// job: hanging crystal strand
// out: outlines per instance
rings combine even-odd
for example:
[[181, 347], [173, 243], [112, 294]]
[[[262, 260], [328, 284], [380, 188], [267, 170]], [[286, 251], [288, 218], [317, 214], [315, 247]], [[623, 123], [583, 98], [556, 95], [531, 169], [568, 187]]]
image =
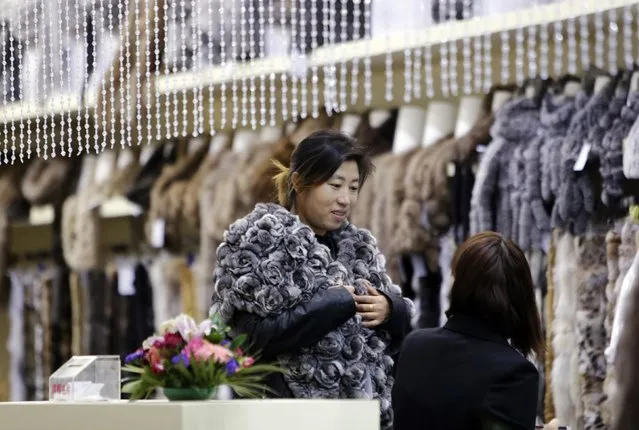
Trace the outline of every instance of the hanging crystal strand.
[[618, 42], [618, 36], [619, 32], [617, 20], [617, 9], [610, 9], [608, 12], [608, 31], [607, 35], [608, 39], [608, 68], [610, 72], [614, 75], [618, 72], [618, 60], [617, 56]]
[[[258, 55], [261, 61], [265, 58], [265, 25], [266, 21], [265, 18], [266, 12], [264, 4], [264, 0], [258, 0]], [[266, 75], [261, 72], [259, 79], [259, 92], [260, 116], [259, 121], [260, 127], [265, 127], [267, 123], [266, 81]]]
[[[323, 41], [324, 46], [333, 43], [331, 39], [331, 26], [329, 2], [333, 0], [322, 0], [322, 7], [323, 27], [322, 31]], [[323, 66], [324, 82], [324, 103], [325, 111], [330, 115], [332, 111], [330, 93], [330, 65]]]
[[[7, 72], [8, 68], [6, 54], [7, 30], [5, 20], [0, 20], [0, 24], [3, 38], [2, 55], [2, 65], [3, 95], [2, 102], [4, 111], [7, 110], [9, 94], [8, 93]], [[8, 163], [8, 151], [9, 133], [7, 121], [3, 119], [3, 151], [4, 157], [3, 161], [5, 165]], [[45, 142], [45, 159], [47, 158], [46, 149], [46, 139]], [[44, 60], [42, 64], [45, 64]]]
[[525, 48], [524, 43], [525, 41], [523, 28], [517, 28], [515, 32], [515, 72], [516, 74], [515, 78], [518, 85], [522, 84], [525, 78], [525, 66], [524, 62], [525, 54], [524, 52]]
[[[133, 119], [132, 104], [133, 95], [131, 93], [131, 77], [132, 73], [131, 48], [130, 32], [127, 30], [131, 12], [130, 7], [130, 2], [125, 2], [125, 15], [124, 19], [125, 25], [124, 29], [125, 39], [124, 47], [125, 51], [125, 73], [123, 77], [125, 85], [125, 96], [126, 100], [125, 104], [126, 126], [126, 139], [121, 139], [121, 148], [124, 149], [126, 143], [126, 146], [130, 147], [132, 143], [132, 123]], [[137, 5], [139, 2], [133, 2]]]
[[537, 41], [537, 27], [534, 25], [527, 27], [527, 47], [528, 55], [527, 59], [528, 61], [528, 78], [535, 78], [538, 76]]
[[[231, 59], [234, 69], [237, 64], [238, 53], [237, 34], [237, 2], [233, 1], [231, 9]], [[232, 128], [236, 130], [239, 120], [239, 113], [238, 86], [237, 84], [236, 73], [232, 73]]]
[[[77, 96], [78, 101], [77, 105], [75, 138], [76, 142], [73, 141], [74, 137], [71, 131], [71, 120], [70, 124], [69, 142], [70, 146], [70, 157], [73, 153], [73, 146], [77, 146], [76, 154], [80, 154], [83, 150], [83, 146], [82, 141], [85, 136], [83, 134], [83, 109], [82, 98], [83, 90], [80, 90]], [[79, 46], [80, 42], [80, 16], [79, 5], [77, 1], [74, 1], [75, 35], [76, 46]], [[85, 53], [87, 52], [86, 39], [86, 35], [83, 30], [82, 35], [84, 36], [83, 43], [83, 48]], [[86, 76], [86, 65], [82, 73], [83, 77], [83, 83]], [[88, 60], [85, 59], [84, 63], [88, 65]], [[70, 68], [70, 60], [68, 63]]]
[[[248, 59], [246, 17], [246, 9], [245, 0], [240, 0], [240, 51], [241, 61], [244, 66]], [[246, 127], [248, 124], [248, 84], [246, 76], [241, 78], [241, 123], [242, 127]]]
[[575, 19], [570, 19], [567, 23], [567, 29], [568, 59], [568, 72], [571, 74], [577, 74], [577, 59], [576, 32], [576, 24]]
[[[215, 88], [213, 84], [208, 84], [208, 104], [209, 108], [208, 112], [209, 134], [212, 136], [216, 134], [215, 123]], [[211, 23], [209, 21], [209, 27], [207, 30], [207, 67], [214, 67], [214, 51], [213, 38], [215, 34]], [[213, 0], [208, 0], [207, 5], [208, 16], [212, 21], [214, 17]], [[224, 38], [224, 29], [220, 29], [220, 38]], [[203, 114], [201, 120], [204, 121]], [[221, 5], [224, 2], [220, 2]]]
[[[59, 52], [54, 52], [55, 45], [54, 32], [56, 30], [53, 23], [50, 28], [51, 29], [50, 46], [50, 56], [49, 79], [50, 91], [48, 95], [50, 98], [54, 98], [56, 93], [55, 92], [56, 84], [57, 80], [55, 75], [55, 71], [56, 55], [59, 59]], [[58, 124], [55, 118], [55, 114], [51, 114], [51, 150], [50, 157], [54, 159], [57, 155], [56, 151], [57, 147], [56, 130]], [[58, 9], [55, 17], [49, 18], [55, 21], [61, 22], [60, 10]]]
[[154, 59], [153, 80], [152, 91], [155, 95], [155, 139], [159, 142], [162, 138], [162, 107], [160, 94], [156, 86], [160, 76], [161, 69], [159, 38], [160, 30], [160, 12], [158, 0], [153, 0], [153, 12], [154, 32], [153, 37], [154, 53], [153, 51]]
[[[59, 94], [61, 95], [64, 91], [63, 54], [62, 48], [63, 44], [62, 37], [62, 15], [63, 7], [62, 0], [57, 0], [58, 28], [58, 37], [57, 42], [58, 46], [59, 78], [58, 82], [59, 88]], [[67, 155], [64, 143], [65, 141], [65, 117], [62, 102], [60, 102], [60, 141], [59, 139], [60, 153], [63, 156]], [[54, 94], [55, 84], [55, 80], [52, 84], [52, 95]], [[52, 137], [52, 151], [55, 144], [55, 137]], [[52, 128], [52, 131], [55, 136], [56, 123]], [[56, 155], [54, 152], [51, 155], [54, 159]], [[61, 96], [59, 100], [64, 100]], [[52, 72], [53, 74], [54, 67], [52, 67]]]
[[412, 95], [413, 91], [412, 86], [413, 81], [412, 78], [413, 67], [412, 60], [412, 51], [409, 49], [404, 49], [404, 94], [403, 99], [404, 103], [409, 103], [412, 99]]
[[605, 37], [604, 32], [604, 23], [603, 14], [599, 12], [595, 14], [594, 22], [595, 20], [595, 63], [596, 67], [602, 69], [605, 67], [604, 54], [604, 41]]
[[299, 9], [300, 17], [299, 21], [300, 25], [300, 49], [303, 60], [304, 67], [300, 79], [301, 94], [300, 95], [300, 117], [303, 119], [307, 118], [308, 114], [308, 69], [306, 65], [307, 63], [307, 18], [306, 1], [300, 1]]
[[[51, 66], [51, 61], [47, 61], [48, 46], [52, 44], [47, 42], [47, 28], [44, 24], [41, 39], [41, 47], [42, 59], [41, 63], [42, 81], [42, 86], [41, 90], [44, 98], [48, 98], [48, 86], [47, 65]], [[49, 137], [49, 132], [48, 115], [45, 109], [43, 118], [42, 141], [43, 139], [42, 155], [45, 160], [49, 157], [48, 151], [49, 147], [48, 143]], [[45, 8], [45, 4], [41, 3], [41, 8], [43, 24], [47, 22]], [[5, 57], [5, 50], [3, 45], [3, 77], [6, 70]], [[7, 133], [6, 122], [5, 123], [5, 143], [6, 141]], [[36, 2], [36, 16], [38, 16], [38, 11], [39, 9]], [[5, 85], [5, 95], [4, 100], [6, 103], [6, 82]], [[4, 21], [2, 28], [4, 34]], [[38, 153], [38, 157], [40, 157], [40, 153]]]
[[[24, 53], [27, 53], [29, 49], [29, 10], [25, 9], [25, 28], [24, 34], [22, 33], [21, 26], [22, 19], [20, 18], [18, 26], [18, 33], [20, 36], [21, 41], [18, 52], [19, 63], [21, 71], [20, 72], [21, 79], [20, 80], [20, 98], [23, 103], [25, 100], [25, 95], [22, 76], [24, 76], [22, 71], [24, 68], [22, 41], [23, 39], [25, 43]], [[20, 126], [20, 152], [19, 154], [20, 162], [24, 162], [24, 154], [26, 149], [28, 158], [30, 158], [31, 149], [31, 126], [32, 124], [30, 116], [26, 111], [28, 118], [26, 121], [26, 128], [27, 136], [25, 137], [25, 125], [21, 115]], [[25, 144], [25, 140], [26, 138], [26, 146]]]
[[[311, 116], [316, 119], [319, 115], [319, 92], [318, 83], [319, 85], [318, 67], [314, 64], [311, 69]], [[318, 16], [317, 0], [310, 0], [311, 38], [311, 52], [316, 52], [318, 45], [318, 29], [317, 14]], [[360, 0], [355, 0], [355, 2], [362, 1]]]
[[[110, 140], [109, 138], [110, 147], [113, 148], [115, 144], [116, 134], [116, 123], [117, 119], [115, 114], [116, 100], [115, 77], [115, 71], [113, 66], [111, 66], [109, 85], [109, 102], [113, 112], [112, 117], [109, 122], [110, 124]], [[114, 22], [113, 5], [111, 1], [107, 0], [108, 10], [108, 29], [111, 36], [113, 36], [115, 31]], [[107, 117], [107, 108], [106, 97], [103, 106], [103, 116], [102, 118], [104, 127], [106, 128], [108, 118]], [[121, 43], [122, 39], [120, 31], [121, 25], [118, 30], [119, 36], [119, 42]], [[106, 138], [102, 144], [102, 150], [106, 149]], [[100, 152], [96, 141], [95, 148], [96, 153]]]
[[[457, 96], [459, 92], [458, 85], [458, 65], [457, 67], [458, 49], [457, 40], [451, 40], [449, 43], [449, 72], [450, 76], [449, 80], [450, 84], [450, 91], [452, 96]], [[448, 9], [448, 17], [449, 21], [456, 21], [456, 0], [449, 0]]]
[[504, 31], [500, 33], [501, 49], [501, 63], [500, 80], [503, 85], [511, 83], [510, 82], [510, 36], [508, 31]]
[[[339, 93], [339, 101], [340, 99], [339, 108], [340, 112], [345, 112], [347, 109], [347, 82], [348, 78], [347, 61], [343, 58], [340, 63]], [[342, 2], [340, 12], [340, 42], [345, 44], [347, 37], [347, 28], [346, 24], [347, 20], [347, 6], [346, 2]]]
[[[448, 46], [446, 41], [442, 40], [440, 44], [440, 69], [441, 91], [443, 97], [448, 98], [450, 94], [448, 70]], [[445, 13], [447, 4], [447, 0], [439, 0], [439, 23], [442, 24], [446, 19], [446, 15]]]
[[[176, 101], [173, 92], [166, 92], [166, 99], [165, 112], [166, 122], [165, 121], [166, 130], [165, 138], [168, 140], [172, 137], [172, 124], [171, 114], [172, 110], [175, 117], [175, 111], [172, 107]], [[169, 34], [169, 12], [172, 11], [171, 19], [174, 21], [174, 4], [169, 8], [171, 0], [164, 0], [163, 9], [163, 30], [164, 38], [168, 44]], [[168, 57], [165, 54], [164, 59], [164, 76], [169, 76], [170, 72]]]
[[[135, 98], [136, 104], [135, 108], [136, 138], [135, 144], [140, 145], [144, 137], [143, 114], [143, 106], [142, 99], [143, 95], [142, 86], [142, 69], [147, 65], [142, 63], [144, 55], [145, 61], [148, 56], [146, 46], [148, 46], [148, 27], [150, 23], [145, 23], [145, 47], [141, 45], [140, 40], [142, 33], [140, 30], [141, 23], [149, 17], [147, 12], [140, 9], [140, 2], [135, 2], [134, 11], [135, 39], [134, 43], [135, 47]], [[144, 1], [144, 8], [146, 9], [148, 2]], [[134, 143], [130, 141], [129, 143]]]
[[487, 94], [490, 90], [493, 85], [492, 70], [492, 34], [485, 34], [483, 37], [483, 46], [484, 54], [483, 63], [484, 67], [483, 80], [483, 92]]
[[[471, 53], [471, 41], [469, 37], [464, 37], [462, 43], [463, 67], [463, 90], [464, 94], [468, 95], [472, 93], [473, 89], [472, 85], [473, 81], [473, 72], [472, 67], [474, 62], [475, 66], [478, 62], [473, 60]], [[471, 18], [471, 8], [472, 0], [463, 0], [462, 16], [465, 23]]]
[[[16, 102], [15, 81], [15, 70], [16, 56], [14, 44], [15, 41], [13, 31], [14, 30], [13, 19], [9, 19], [9, 41], [10, 45], [9, 49], [10, 55], [10, 102], [12, 107], [14, 107]], [[16, 141], [16, 132], [15, 119], [12, 119], [10, 128], [11, 132], [11, 157], [10, 161], [13, 165], [15, 161]]]
[[554, 74], [558, 77], [562, 75], [564, 69], [563, 66], [564, 57], [563, 40], [563, 23], [560, 21], [555, 21], [553, 24], [554, 50], [554, 58], [553, 62]]
[[[74, 138], [75, 138], [74, 134], [72, 114], [72, 110], [69, 108], [67, 121], [68, 131], [67, 137], [68, 149], [67, 154], [70, 158], [73, 154]], [[66, 72], [67, 80], [67, 90], [70, 96], [75, 89], [71, 87], [71, 49], [67, 49], [66, 62], [67, 74]], [[65, 12], [66, 22], [66, 40], [70, 45], [71, 37], [71, 31], [70, 20], [71, 8], [68, 0], [66, 0], [66, 8]]]
[[477, 36], [473, 38], [473, 87], [475, 93], [478, 94], [481, 92], [482, 86], [482, 69], [483, 65], [482, 44], [482, 40], [481, 36]]
[[[34, 36], [34, 51], [40, 51], [41, 47], [39, 30], [38, 6], [36, 2], [33, 8], [34, 22], [33, 20]], [[40, 124], [41, 122], [40, 115], [37, 115], [35, 121], [35, 140], [36, 150], [35, 148], [36, 156], [39, 158], [41, 154], [41, 150], [40, 146], [41, 142], [41, 131]], [[36, 77], [36, 89], [39, 94], [40, 91], [40, 79]], [[34, 70], [33, 74], [37, 74], [37, 71]], [[27, 28], [29, 27], [28, 20], [27, 22]], [[44, 58], [40, 61], [44, 62]], [[31, 152], [30, 147], [29, 152]]]
[[[31, 115], [28, 115], [26, 123], [26, 130], [27, 134], [26, 141], [26, 149], [27, 159], [31, 159], [32, 151], [31, 149], [32, 145], [32, 124]], [[27, 7], [25, 15], [25, 53], [28, 53], [30, 50], [30, 38], [29, 31], [31, 26], [30, 23], [30, 11]], [[38, 33], [37, 26], [34, 26], [34, 36], [35, 40], [34, 43], [36, 44], [35, 48], [37, 48], [37, 43]], [[26, 85], [30, 85], [29, 81]], [[38, 122], [36, 118], [37, 124]]]
[[[22, 25], [21, 8], [18, 8], [17, 29], [17, 33], [16, 31], [18, 41], [17, 52], [17, 56], [18, 74], [19, 78], [18, 83], [18, 106], [23, 106], [24, 99], [23, 72], [22, 46], [23, 42]], [[18, 154], [21, 164], [24, 160], [24, 141], [25, 137], [24, 132], [24, 112], [23, 108], [18, 109], [20, 113], [19, 126], [19, 154]]]
[[[221, 1], [218, 11], [219, 15], [220, 39], [220, 65], [222, 70], [226, 70], [227, 61], [226, 34], [226, 12], [223, 1]], [[227, 90], [226, 75], [220, 84], [220, 104], [221, 108], [220, 115], [220, 129], [226, 128], [227, 118]], [[212, 105], [210, 109], [211, 115], [214, 115], [214, 105]]]
[[[97, 91], [106, 87], [98, 82], [99, 87], [96, 90], [96, 94], [91, 98], [89, 98], [89, 84], [88, 61], [87, 59], [85, 71], [85, 113], [84, 117], [85, 129], [85, 151], [89, 154], [91, 139], [91, 121], [90, 108], [97, 98]], [[91, 26], [92, 29], [91, 34], [92, 38], [91, 45], [93, 54], [92, 57], [92, 70], [96, 71], [97, 65], [97, 27], [98, 23], [96, 17], [98, 5], [95, 4], [91, 6], [85, 4], [84, 13], [84, 26], [88, 25], [87, 20], [89, 19], [88, 14], [90, 14]], [[93, 118], [93, 142], [97, 147], [100, 137], [99, 116], [99, 109], [94, 109]], [[99, 5], [100, 21], [100, 31], [104, 34], [104, 18], [103, 14], [104, 10], [101, 0]], [[102, 132], [105, 142], [106, 140], [106, 128], [103, 123]], [[85, 32], [86, 40], [85, 46], [88, 46], [88, 28]]]
[[[365, 105], [369, 107], [372, 102], [372, 81], [371, 58], [367, 51], [367, 54], [364, 59], [364, 69]], [[364, 27], [365, 39], [368, 41], [366, 46], [369, 46], [371, 38], [371, 0], [364, 0]]]
[[[89, 94], [89, 58], [85, 58], [83, 75], [83, 87], [82, 94], [79, 98], [81, 103], [80, 106], [83, 111], [82, 122], [80, 119], [80, 115], [78, 115], [78, 135], [84, 128], [84, 148], [80, 142], [78, 142], [78, 156], [84, 151], [89, 152], [91, 136], [90, 129]], [[95, 21], [94, 6], [89, 11], [89, 7], [86, 3], [82, 3], [82, 24], [83, 44], [84, 52], [88, 53], [90, 48], [89, 43], [88, 20], [90, 17], [92, 24], [92, 43], [91, 48], [93, 53], [92, 57], [95, 59], [96, 48], [95, 33]], [[97, 126], [95, 138], [97, 139]]]
[[[421, 90], [422, 68], [422, 48], [413, 48], [413, 80], [412, 84], [413, 90], [413, 97], [418, 100], [421, 99]], [[420, 2], [419, 9], [419, 13], [421, 17], [425, 18], [425, 6], [424, 2]], [[415, 37], [418, 37], [417, 33]]]
[[[275, 84], [276, 76], [272, 71], [269, 75], [269, 124], [271, 127], [275, 127], [276, 123], [277, 106], [276, 93], [276, 88]], [[268, 23], [270, 31], [272, 32], [274, 27], [275, 21], [275, 15], [274, 0], [268, 0]]]
[[425, 89], [427, 98], [431, 98], [434, 97], [434, 82], [432, 66], [433, 61], [432, 56], [432, 46], [429, 44], [424, 47], [424, 65]]
[[[287, 71], [280, 73], [281, 83], [281, 112], [283, 121], [288, 121], [289, 117], [288, 108], [288, 80]], [[280, 0], [280, 14], [279, 21], [280, 27], [283, 32], [286, 28], [286, 25], [287, 7], [286, 8], [287, 0]], [[323, 16], [325, 17], [328, 16], [328, 11], [327, 0], [324, 0], [324, 5], [326, 12]], [[328, 37], [323, 40], [328, 40]], [[325, 22], [327, 21], [325, 18]]]
[[[124, 12], [125, 2], [118, 1], [119, 40], [121, 48], [119, 51], [119, 74], [121, 83], [122, 83], [126, 75], [126, 68], [124, 51], [125, 39], [126, 39], [125, 32], [126, 25], [125, 23]], [[125, 101], [126, 90], [122, 84], [120, 86], [118, 91], [119, 95], [119, 109], [113, 109], [114, 113], [119, 113], [119, 137], [120, 145], [126, 139], [126, 111], [125, 107], [126, 99]], [[111, 142], [111, 148], [113, 151], [115, 144], [114, 139]]]
[[[151, 144], [153, 140], [153, 105], [152, 101], [153, 85], [151, 74], [152, 64], [151, 66], [152, 51], [151, 53], [152, 44], [151, 33], [149, 27], [151, 25], [150, 18], [153, 12], [153, 6], [151, 1], [146, 1], [144, 4], [145, 30], [145, 44], [144, 53], [145, 65], [146, 101], [145, 113], [146, 119], [146, 138], [147, 144]], [[157, 21], [153, 20], [154, 26], [157, 29]]]
[[[194, 71], [198, 71], [202, 68], [203, 58], [203, 51], [200, 45], [202, 40], [202, 31], [200, 23], [200, 18], [202, 15], [201, 0], [191, 0], [192, 36], [194, 47]], [[203, 124], [204, 120], [203, 115], [203, 85], [201, 79], [197, 79], [194, 86], [193, 95], [193, 108], [194, 124], [192, 134], [192, 138], [204, 134], [204, 129]]]
[[540, 77], [543, 79], [547, 79], [549, 76], [549, 54], [550, 56], [549, 47], [549, 29], [548, 24], [542, 24], [540, 28]]
[[[187, 43], [187, 29], [186, 31], [187, 17], [186, 0], [180, 0], [180, 19], [179, 23], [180, 27], [181, 57], [181, 71], [185, 76], [188, 70]], [[182, 104], [182, 127], [181, 136], [184, 137], [188, 136], [189, 118], [188, 92], [185, 84], [181, 92]]]
[[[179, 96], [176, 90], [173, 94], [173, 126], [172, 137], [178, 137], [179, 135]], [[178, 23], [177, 10], [178, 7], [177, 0], [172, 3], [171, 8], [172, 14], [171, 18], [175, 29]], [[177, 76], [178, 70], [178, 65], [176, 60], [172, 67], [172, 72], [174, 76]], [[167, 28], [167, 34], [169, 34]]]
[[[249, 58], [252, 65], [257, 55], [255, 47], [255, 12], [254, 1], [250, 0], [248, 10], [249, 18], [248, 16], [249, 30]], [[257, 120], [256, 97], [257, 90], [256, 85], [255, 77], [253, 73], [251, 73], [249, 83], [250, 120], [251, 127], [254, 131], [257, 127]]]
[[633, 40], [632, 28], [633, 14], [633, 6], [625, 6], [623, 12], [623, 25], [622, 29], [623, 43], [622, 49], [624, 57], [624, 62], [626, 70], [632, 70], [634, 65], [632, 40]]
[[589, 25], [588, 16], [579, 16], [579, 30], [580, 46], [579, 48], [580, 52], [579, 59], [581, 66], [581, 70], [586, 71], [590, 66], [590, 50], [589, 29]]
[[[294, 59], [298, 58], [299, 53], [297, 23], [298, 25], [297, 7], [296, 0], [290, 0], [291, 2], [290, 6], [291, 26], [291, 51], [290, 55]], [[297, 73], [293, 72], [291, 75], [291, 114], [293, 121], [297, 121], [299, 114], [299, 106], [298, 93], [299, 81]]]
[[[350, 101], [351, 105], [355, 105], [359, 98], [359, 70], [360, 58], [356, 57], [352, 59], [351, 72], [351, 88]], [[360, 22], [362, 14], [361, 15], [362, 0], [353, 0], [353, 40], [357, 41], [361, 40], [361, 24]]]

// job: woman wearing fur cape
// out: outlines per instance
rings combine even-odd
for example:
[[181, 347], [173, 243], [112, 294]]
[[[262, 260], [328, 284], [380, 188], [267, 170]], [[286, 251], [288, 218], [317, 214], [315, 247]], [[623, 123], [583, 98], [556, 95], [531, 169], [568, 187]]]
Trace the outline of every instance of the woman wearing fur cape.
[[252, 213], [230, 226], [218, 251], [213, 311], [218, 312], [239, 333], [246, 333], [263, 360], [278, 360], [288, 372], [284, 375], [275, 375], [268, 381], [277, 396], [293, 398], [356, 398], [380, 400], [382, 429], [392, 429], [391, 394], [394, 362], [392, 357], [410, 328], [411, 302], [401, 297], [400, 288], [392, 284], [385, 270], [385, 260], [371, 234], [350, 224], [347, 219], [371, 167], [367, 157], [347, 137], [331, 132], [317, 132], [300, 143], [292, 156], [290, 169], [284, 169], [277, 179], [282, 206], [274, 204], [258, 204]]

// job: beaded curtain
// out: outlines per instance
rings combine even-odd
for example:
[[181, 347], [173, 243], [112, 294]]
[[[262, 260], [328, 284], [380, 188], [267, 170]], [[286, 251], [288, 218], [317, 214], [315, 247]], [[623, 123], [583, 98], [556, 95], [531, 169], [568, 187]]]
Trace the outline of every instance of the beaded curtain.
[[[35, 157], [67, 156], [187, 136], [212, 135], [221, 130], [275, 126], [289, 120], [346, 111], [355, 105], [372, 106], [375, 93], [391, 104], [411, 103], [437, 96], [446, 97], [486, 92], [494, 83], [522, 82], [529, 77], [575, 73], [593, 64], [614, 73], [620, 63], [632, 69], [639, 48], [635, 39], [637, 5], [618, 1], [600, 1], [605, 6], [593, 16], [578, 16], [585, 1], [509, 0], [403, 0], [401, 9], [394, 0], [0, 0], [0, 34], [2, 38], [0, 89], [0, 164], [11, 164]], [[514, 9], [542, 7], [545, 3], [547, 19], [538, 25], [512, 27], [507, 31], [466, 36], [459, 26], [447, 26], [446, 21], [462, 21], [469, 29], [485, 17], [511, 16]], [[566, 4], [575, 11], [570, 19], [552, 21], [553, 11], [566, 10]], [[381, 73], [385, 87], [373, 87], [373, 72]]]

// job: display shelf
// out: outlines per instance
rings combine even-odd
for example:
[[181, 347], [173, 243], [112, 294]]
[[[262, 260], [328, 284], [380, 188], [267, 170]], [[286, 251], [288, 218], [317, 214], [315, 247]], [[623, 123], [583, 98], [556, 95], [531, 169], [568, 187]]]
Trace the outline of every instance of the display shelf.
[[[371, 74], [372, 100], [366, 104], [364, 98], [364, 69], [361, 61], [359, 75], [359, 93], [356, 101], [348, 105], [348, 112], [363, 112], [371, 108], [391, 108], [402, 104], [404, 92], [404, 53], [426, 46], [432, 46], [432, 75], [435, 86], [433, 99], [443, 99], [439, 83], [441, 74], [451, 72], [440, 68], [440, 48], [443, 44], [457, 43], [459, 55], [457, 77], [463, 77], [461, 44], [463, 40], [492, 35], [492, 70], [494, 81], [499, 78], [502, 65], [501, 34], [505, 32], [511, 33], [509, 40], [510, 46], [509, 73], [514, 82], [517, 65], [515, 32], [520, 28], [550, 24], [586, 16], [590, 25], [589, 43], [594, 53], [594, 17], [597, 13], [638, 4], [633, 0], [583, 1], [560, 1], [556, 3], [535, 6], [511, 12], [464, 21], [453, 21], [435, 25], [419, 30], [395, 33], [365, 41], [354, 41], [322, 47], [304, 57], [275, 57], [211, 67], [200, 70], [161, 76], [154, 83], [162, 106], [179, 105], [181, 113], [183, 106], [193, 106], [193, 98], [201, 89], [205, 94], [201, 98], [204, 105], [202, 119], [197, 120], [193, 115], [178, 118], [184, 135], [191, 135], [198, 128], [200, 132], [211, 133], [208, 119], [213, 109], [215, 131], [232, 129], [233, 104], [232, 83], [237, 82], [238, 109], [242, 103], [241, 81], [253, 79], [257, 86], [261, 77], [266, 77], [266, 104], [271, 99], [270, 77], [275, 75], [276, 123], [281, 124], [286, 121], [281, 116], [281, 96], [282, 84], [279, 76], [285, 73], [301, 75], [304, 70], [318, 69], [319, 80], [318, 89], [320, 107], [325, 105], [325, 80], [323, 66], [336, 65], [338, 76], [341, 63], [366, 57], [371, 58]], [[567, 52], [567, 25], [562, 25], [562, 38], [555, 34], [554, 25], [550, 30], [549, 49], [552, 53], [556, 42], [564, 43], [564, 52]], [[392, 56], [393, 66], [392, 81], [392, 97], [389, 101], [386, 96], [387, 73], [385, 61], [389, 52]], [[409, 103], [422, 104], [426, 102], [426, 91], [422, 88], [420, 99], [413, 98]], [[311, 76], [308, 72], [307, 77], [308, 108], [310, 113]], [[226, 106], [221, 103], [221, 84], [226, 84]], [[251, 122], [239, 119], [235, 128], [251, 127]], [[227, 124], [220, 124], [220, 112], [224, 109], [227, 113]], [[618, 29], [622, 27], [623, 13], [617, 13]], [[255, 100], [255, 112], [259, 114], [262, 108], [259, 100]], [[563, 71], [568, 70], [568, 58], [564, 56]], [[579, 46], [581, 32], [576, 33], [575, 45]], [[624, 55], [618, 55], [619, 66], [623, 66]], [[583, 72], [579, 63], [575, 71], [578, 75]], [[213, 92], [213, 104], [209, 105], [211, 88]], [[537, 60], [541, 56], [538, 43]], [[348, 65], [348, 80], [352, 76]], [[289, 78], [289, 96], [291, 91]]]
[[185, 402], [148, 401], [132, 402], [92, 403], [25, 402], [0, 404], [0, 418], [3, 430], [114, 430], [143, 427], [159, 430], [298, 430], [303, 427], [307, 430], [380, 430], [378, 401], [358, 400], [232, 400], [231, 401]]

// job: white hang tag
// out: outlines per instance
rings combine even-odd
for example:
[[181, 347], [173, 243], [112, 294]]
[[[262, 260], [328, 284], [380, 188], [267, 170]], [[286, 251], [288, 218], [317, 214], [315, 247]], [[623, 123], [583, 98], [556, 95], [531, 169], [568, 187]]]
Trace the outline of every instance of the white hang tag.
[[122, 170], [132, 165], [135, 161], [133, 151], [129, 150], [131, 149], [127, 149], [120, 152], [120, 153], [117, 160], [116, 167], [117, 170]]
[[116, 154], [115, 151], [104, 151], [98, 158], [96, 163], [95, 174], [94, 179], [96, 184], [101, 184], [106, 182], [112, 177], [113, 171], [115, 164], [115, 158]]
[[447, 175], [449, 178], [453, 178], [455, 176], [456, 172], [456, 167], [455, 163], [451, 162], [450, 161], [447, 165]]
[[147, 163], [150, 159], [153, 153], [156, 148], [155, 147], [151, 145], [146, 145], [141, 152], [139, 159], [140, 165], [143, 166], [147, 164]]
[[583, 171], [585, 167], [588, 160], [588, 156], [592, 145], [590, 142], [586, 142], [582, 147], [574, 166], [573, 171], [578, 172]]
[[122, 296], [131, 296], [135, 295], [136, 291], [134, 283], [135, 279], [135, 272], [134, 265], [129, 262], [118, 264], [117, 272], [118, 278], [118, 293]]
[[155, 219], [152, 224], [151, 241], [151, 245], [155, 248], [161, 248], [164, 246], [165, 238], [165, 231], [166, 223], [164, 219]]

